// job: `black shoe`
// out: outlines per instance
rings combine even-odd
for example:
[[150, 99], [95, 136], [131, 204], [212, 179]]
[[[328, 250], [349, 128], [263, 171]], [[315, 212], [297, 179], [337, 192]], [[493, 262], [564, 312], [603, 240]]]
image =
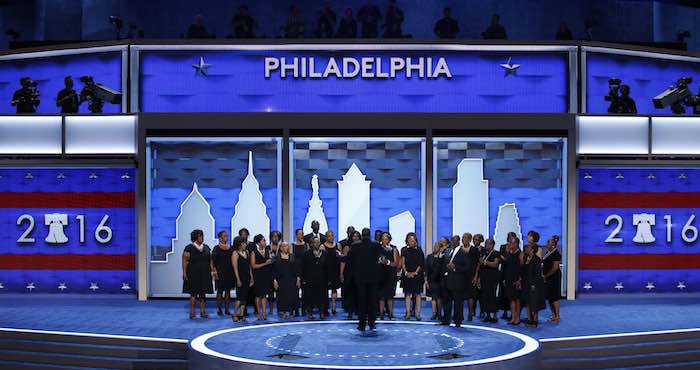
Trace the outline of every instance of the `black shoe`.
[[449, 326], [449, 322], [444, 321], [440, 321], [438, 324], [438, 325], [443, 326]]
[[461, 323], [455, 323], [455, 328], [461, 328]]
[[337, 312], [334, 308], [331, 312], [333, 316], [337, 315]]
[[468, 315], [468, 319], [466, 319], [470, 322], [473, 321], [473, 316], [474, 315], [470, 314]]

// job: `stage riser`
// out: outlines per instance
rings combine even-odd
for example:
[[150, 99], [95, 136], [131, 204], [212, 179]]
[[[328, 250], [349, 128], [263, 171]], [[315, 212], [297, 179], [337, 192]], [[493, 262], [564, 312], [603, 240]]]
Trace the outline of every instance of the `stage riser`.
[[188, 369], [187, 354], [188, 348], [186, 343], [166, 341], [131, 339], [123, 337], [100, 337], [46, 333], [28, 332], [0, 331], [0, 369], [101, 369], [105, 368], [120, 369], [184, 370]]
[[578, 340], [569, 340], [552, 342], [546, 341], [542, 343], [543, 369], [605, 369], [610, 370], [619, 368], [632, 369], [685, 369], [700, 368], [700, 335], [696, 332], [687, 332], [623, 337], [594, 338]]

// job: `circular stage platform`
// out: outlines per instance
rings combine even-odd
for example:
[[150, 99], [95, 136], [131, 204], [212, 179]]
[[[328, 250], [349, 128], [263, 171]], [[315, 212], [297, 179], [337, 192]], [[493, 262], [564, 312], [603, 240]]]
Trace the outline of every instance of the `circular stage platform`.
[[375, 336], [369, 332], [362, 334], [356, 330], [357, 321], [304, 321], [244, 326], [216, 331], [195, 338], [191, 343], [193, 353], [189, 369], [267, 369], [291, 367], [296, 368], [333, 369], [404, 369], [451, 368], [468, 367], [472, 369], [506, 369], [511, 367], [521, 369], [537, 369], [539, 362], [538, 355], [539, 341], [522, 334], [496, 328], [466, 325], [460, 328], [441, 326], [431, 322], [383, 321], [378, 323]]

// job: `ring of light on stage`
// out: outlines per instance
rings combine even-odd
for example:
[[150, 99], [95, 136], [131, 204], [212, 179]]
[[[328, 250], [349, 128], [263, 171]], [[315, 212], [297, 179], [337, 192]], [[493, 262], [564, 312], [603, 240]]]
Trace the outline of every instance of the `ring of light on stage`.
[[424, 225], [424, 178], [425, 138], [290, 138], [290, 198], [292, 203], [290, 210], [293, 224], [290, 230], [303, 227], [305, 233], [311, 233], [311, 222], [316, 219], [320, 224], [320, 231], [333, 230], [336, 242], [345, 238], [347, 227], [352, 225], [357, 230], [367, 227], [391, 232], [393, 244], [400, 248], [404, 246], [405, 235], [410, 232], [417, 233], [419, 244], [422, 240]]
[[522, 242], [527, 242], [527, 231], [534, 230], [540, 233], [541, 238], [538, 244], [544, 245], [551, 235], [560, 235], [562, 260], [566, 262], [566, 138], [434, 138], [433, 219], [435, 239], [444, 236], [461, 235], [466, 232], [482, 234], [486, 238], [494, 238], [497, 247], [506, 243], [508, 232], [515, 232]]
[[200, 336], [191, 341], [193, 356], [190, 366], [193, 370], [204, 369], [222, 369], [234, 366], [239, 369], [305, 368], [310, 369], [411, 369], [444, 368], [501, 369], [516, 365], [520, 369], [538, 369], [538, 341], [524, 334], [491, 327], [466, 325], [459, 328], [441, 326], [425, 322], [388, 321], [378, 323], [376, 335], [360, 334], [356, 329], [356, 321], [319, 321], [313, 322], [294, 322], [247, 326], [220, 330]]
[[136, 244], [134, 187], [134, 169], [127, 167], [26, 167], [22, 168], [0, 168], [0, 241], [3, 247], [0, 257], [0, 292], [24, 293], [91, 294], [109, 293], [114, 294], [133, 293], [135, 286]]
[[578, 251], [579, 261], [578, 293], [680, 293], [700, 291], [700, 244], [698, 231], [700, 211], [700, 169], [696, 167], [585, 167], [579, 169]]
[[233, 239], [244, 226], [249, 230], [251, 240], [257, 233], [269, 238], [270, 231], [281, 230], [281, 139], [273, 137], [259, 138], [249, 137], [201, 138], [147, 137], [147, 226], [150, 249], [150, 296], [178, 296], [182, 295], [181, 268], [181, 256], [186, 245], [190, 244], [190, 232], [196, 228], [204, 231], [204, 242], [212, 248], [219, 242], [215, 235], [222, 230], [226, 230]]

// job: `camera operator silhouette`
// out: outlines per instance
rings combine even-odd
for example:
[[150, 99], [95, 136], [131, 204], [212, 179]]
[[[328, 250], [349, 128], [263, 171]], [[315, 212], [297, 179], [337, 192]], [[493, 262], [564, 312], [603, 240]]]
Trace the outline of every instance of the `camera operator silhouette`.
[[65, 88], [60, 91], [59, 92], [56, 99], [56, 106], [61, 108], [61, 113], [78, 113], [79, 105], [79, 98], [77, 92], [73, 88], [74, 84], [73, 80], [71, 76], [66, 76], [64, 79], [64, 84]]
[[611, 78], [609, 81], [609, 94], [604, 99], [611, 102], [607, 112], [617, 114], [637, 114], [637, 109], [636, 104], [630, 95], [631, 91], [629, 85], [625, 85], [621, 84], [621, 80], [617, 78]]
[[16, 113], [36, 113], [36, 108], [39, 106], [40, 102], [39, 98], [40, 94], [36, 87], [37, 85], [35, 81], [28, 77], [21, 77], [20, 82], [21, 88], [15, 91], [12, 98], [11, 105], [16, 107]]

